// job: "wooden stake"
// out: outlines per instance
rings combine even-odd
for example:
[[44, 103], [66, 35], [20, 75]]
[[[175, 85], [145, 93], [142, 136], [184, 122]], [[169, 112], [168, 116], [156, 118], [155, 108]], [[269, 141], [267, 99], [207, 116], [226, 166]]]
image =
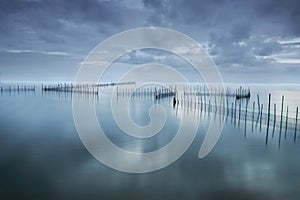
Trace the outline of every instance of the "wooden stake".
[[296, 109], [296, 114], [295, 125], [294, 138], [294, 142], [296, 142], [297, 128], [298, 112], [298, 106]]
[[267, 126], [266, 141], [266, 146], [268, 142], [269, 125], [270, 119], [270, 109], [271, 99], [271, 95], [269, 92], [268, 110], [268, 117]]

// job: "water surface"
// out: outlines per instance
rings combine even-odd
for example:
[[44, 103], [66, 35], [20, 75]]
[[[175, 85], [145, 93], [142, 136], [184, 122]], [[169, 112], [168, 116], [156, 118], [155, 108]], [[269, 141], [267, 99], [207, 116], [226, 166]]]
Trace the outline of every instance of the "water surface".
[[[203, 159], [198, 159], [198, 153], [211, 118], [215, 118], [213, 123], [218, 123], [218, 114], [213, 113], [201, 112], [198, 107], [179, 105], [177, 109], [172, 106], [172, 99], [165, 98], [156, 103], [152, 97], [135, 96], [131, 100], [130, 113], [134, 121], [141, 126], [149, 124], [148, 107], [154, 104], [159, 104], [163, 105], [168, 116], [165, 126], [160, 133], [149, 139], [135, 139], [123, 133], [114, 122], [109, 106], [110, 102], [108, 93], [101, 93], [95, 101], [98, 119], [106, 133], [108, 138], [120, 147], [133, 152], [148, 152], [163, 147], [175, 136], [181, 117], [199, 118], [200, 122], [196, 138], [191, 146], [180, 159], [164, 169], [150, 173], [142, 174], [130, 174], [119, 172], [104, 165], [95, 159], [86, 149], [80, 140], [75, 127], [72, 114], [72, 96], [68, 93], [42, 93], [38, 90], [34, 92], [4, 92], [0, 94], [0, 199], [131, 199], [135, 198], [152, 199], [276, 199], [299, 199], [300, 195], [299, 187], [300, 183], [299, 135], [294, 139], [294, 127], [288, 128], [285, 137], [284, 122], [281, 138], [279, 127], [276, 125], [273, 136], [271, 131], [266, 145], [266, 123], [256, 124], [249, 120], [239, 122], [229, 116], [226, 121], [220, 138], [217, 144], [209, 155]], [[278, 103], [278, 113], [280, 109], [281, 94], [286, 96], [285, 106], [289, 106], [291, 121], [295, 111], [295, 107], [299, 105], [299, 89], [295, 87], [280, 86], [266, 87], [256, 85], [251, 87], [253, 94], [249, 102], [249, 111], [258, 92], [265, 108], [267, 108], [268, 93], [272, 92], [272, 103]], [[82, 101], [89, 101], [90, 96], [82, 96]], [[119, 102], [121, 107], [124, 96], [120, 97]]]

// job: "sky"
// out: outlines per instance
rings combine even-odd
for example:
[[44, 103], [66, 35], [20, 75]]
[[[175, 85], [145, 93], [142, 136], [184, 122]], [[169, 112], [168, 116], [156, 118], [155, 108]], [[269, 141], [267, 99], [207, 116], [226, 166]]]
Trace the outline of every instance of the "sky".
[[[218, 67], [225, 82], [254, 83], [300, 83], [300, 1], [295, 0], [169, 0], [41, 0], [0, 0], [0, 81], [71, 81], [75, 79], [76, 73], [84, 59], [92, 49], [104, 40], [115, 34], [129, 29], [149, 26], [169, 28], [183, 33], [193, 38], [207, 50]], [[176, 66], [168, 55], [150, 50], [139, 50], [127, 55], [118, 61], [126, 65], [153, 61], [157, 61], [157, 57], [164, 60], [163, 63]]]

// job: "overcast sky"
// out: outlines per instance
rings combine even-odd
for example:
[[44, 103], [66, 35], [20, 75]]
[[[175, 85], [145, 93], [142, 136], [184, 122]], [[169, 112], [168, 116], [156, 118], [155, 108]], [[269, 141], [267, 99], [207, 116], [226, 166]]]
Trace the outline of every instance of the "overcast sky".
[[[143, 0], [68, 0], [0, 0], [0, 66], [1, 80], [42, 81], [53, 81], [74, 80], [76, 72], [84, 58], [97, 44], [114, 34], [128, 29], [148, 26], [165, 27], [179, 31], [193, 38], [206, 48], [219, 68], [225, 81], [229, 82], [290, 83], [300, 83], [300, 1], [278, 0], [244, 0]], [[148, 61], [155, 60], [158, 52], [148, 51], [138, 51], [127, 57], [135, 59], [127, 62], [132, 63], [140, 59]]]

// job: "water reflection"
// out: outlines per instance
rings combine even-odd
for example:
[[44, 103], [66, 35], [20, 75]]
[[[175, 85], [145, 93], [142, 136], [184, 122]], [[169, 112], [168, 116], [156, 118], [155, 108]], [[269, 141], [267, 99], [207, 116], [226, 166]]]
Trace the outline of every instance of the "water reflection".
[[[119, 130], [114, 122], [108, 108], [110, 102], [105, 99], [109, 97], [103, 92], [98, 97], [89, 95], [77, 96], [84, 102], [94, 98], [100, 123], [109, 133], [108, 137], [117, 145], [130, 151], [147, 152], [162, 147], [172, 139], [182, 116], [187, 117], [191, 120], [195, 118], [199, 119], [199, 127], [197, 135], [193, 144], [183, 156], [173, 164], [162, 170], [153, 173], [136, 175], [121, 173], [104, 166], [93, 158], [84, 147], [79, 139], [73, 122], [71, 104], [72, 94], [58, 93], [29, 94], [7, 93], [2, 93], [0, 100], [0, 133], [0, 163], [0, 195], [1, 199], [30, 199], [34, 198], [45, 199], [80, 199], [84, 198], [93, 199], [130, 199], [134, 198], [153, 199], [164, 199], [168, 198], [177, 199], [281, 199], [286, 198], [297, 199], [300, 195], [298, 188], [300, 172], [299, 148], [297, 135], [294, 141], [294, 128], [287, 128], [284, 116], [281, 133], [280, 130], [280, 118], [271, 117], [269, 135], [267, 136], [266, 116], [262, 113], [257, 113], [250, 100], [247, 109], [239, 109], [245, 102], [230, 101], [224, 110], [219, 108], [215, 109], [212, 102], [205, 104], [195, 100], [180, 101], [178, 106], [172, 107], [172, 98], [165, 98], [156, 103], [153, 98], [146, 95], [132, 98], [131, 116], [136, 123], [144, 125], [149, 123], [149, 117], [146, 112], [151, 104], [160, 103], [165, 107], [168, 116], [164, 130], [151, 139], [133, 139]], [[225, 125], [220, 139], [211, 153], [206, 158], [199, 160], [197, 155], [207, 129], [209, 120], [213, 119], [215, 123], [219, 122], [221, 116], [225, 116]], [[124, 96], [119, 96], [118, 101], [121, 106]], [[288, 124], [294, 119], [288, 119]]]

